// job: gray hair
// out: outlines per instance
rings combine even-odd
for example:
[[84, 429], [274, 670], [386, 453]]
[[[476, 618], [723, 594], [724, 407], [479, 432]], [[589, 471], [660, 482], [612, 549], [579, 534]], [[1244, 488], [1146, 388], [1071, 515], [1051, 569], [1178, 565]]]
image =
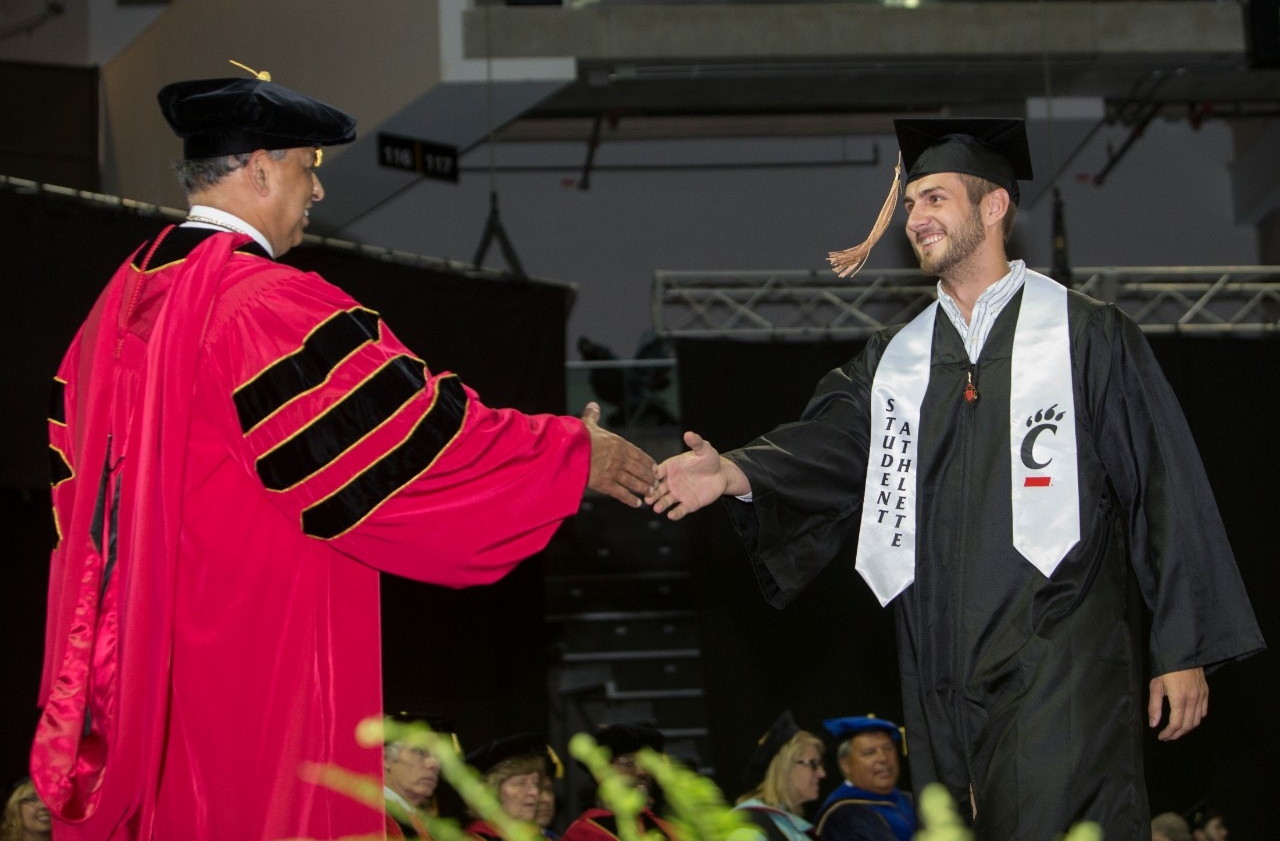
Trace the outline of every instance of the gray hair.
[[[247, 165], [252, 155], [250, 152], [216, 157], [180, 160], [173, 163], [174, 172], [185, 193], [190, 195], [213, 186], [226, 175]], [[277, 161], [284, 158], [288, 150], [284, 149], [268, 150], [272, 158]]]

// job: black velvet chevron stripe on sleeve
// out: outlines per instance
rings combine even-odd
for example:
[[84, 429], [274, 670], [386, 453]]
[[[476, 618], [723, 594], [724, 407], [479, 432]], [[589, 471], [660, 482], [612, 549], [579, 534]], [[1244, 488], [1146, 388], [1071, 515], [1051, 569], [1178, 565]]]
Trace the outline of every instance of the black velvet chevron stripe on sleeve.
[[258, 460], [257, 471], [266, 488], [277, 491], [291, 487], [324, 467], [365, 436], [390, 419], [415, 394], [421, 391], [425, 384], [423, 362], [401, 354], [391, 360], [368, 379], [304, 429]]
[[73, 471], [63, 452], [50, 445], [49, 455], [50, 486], [56, 486], [62, 482], [73, 477]]
[[395, 492], [426, 470], [460, 431], [466, 416], [467, 402], [466, 394], [457, 376], [447, 376], [437, 381], [437, 395], [434, 403], [407, 439], [355, 477], [336, 493], [302, 512], [303, 529], [306, 534], [325, 539], [337, 537], [357, 524]]
[[338, 364], [363, 344], [378, 339], [380, 330], [377, 312], [362, 308], [356, 308], [334, 315], [314, 329], [299, 349], [273, 363], [248, 382], [236, 389], [234, 399], [242, 430], [246, 434], [264, 419], [304, 392], [321, 384]]
[[49, 420], [60, 425], [66, 425], [65, 399], [66, 382], [55, 377], [51, 390], [49, 413]]

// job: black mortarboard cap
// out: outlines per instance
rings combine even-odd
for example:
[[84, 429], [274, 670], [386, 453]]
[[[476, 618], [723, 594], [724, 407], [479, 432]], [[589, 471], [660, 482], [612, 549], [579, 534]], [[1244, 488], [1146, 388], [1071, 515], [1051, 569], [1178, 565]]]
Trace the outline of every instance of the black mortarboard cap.
[[634, 724], [612, 724], [601, 728], [592, 734], [598, 744], [609, 749], [613, 758], [627, 754], [634, 753], [646, 747], [657, 752], [662, 752], [665, 745], [665, 738], [659, 730], [647, 724], [638, 723]]
[[762, 782], [770, 764], [777, 754], [801, 729], [795, 721], [790, 710], [785, 710], [760, 738], [755, 749], [748, 760], [742, 774], [742, 784], [744, 789], [750, 789]]
[[922, 118], [894, 120], [894, 124], [906, 173], [903, 185], [928, 175], [947, 172], [968, 174], [986, 179], [1006, 189], [1015, 205], [1019, 202], [1018, 180], [1032, 180], [1033, 174], [1024, 120], [1011, 118]]
[[506, 759], [526, 755], [541, 758], [547, 763], [549, 773], [555, 778], [563, 777], [563, 764], [559, 757], [549, 745], [544, 735], [530, 732], [513, 735], [490, 741], [465, 756], [466, 763], [484, 774]]
[[349, 143], [355, 139], [355, 118], [339, 109], [261, 78], [221, 78], [184, 81], [167, 85], [157, 94], [161, 110], [174, 131], [184, 142], [184, 157], [188, 159], [208, 158], [256, 151]]

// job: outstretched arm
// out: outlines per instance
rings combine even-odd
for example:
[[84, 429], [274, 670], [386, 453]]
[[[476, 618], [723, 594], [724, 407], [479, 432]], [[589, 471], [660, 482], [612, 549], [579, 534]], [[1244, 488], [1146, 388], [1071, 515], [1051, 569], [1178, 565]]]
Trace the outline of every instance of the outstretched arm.
[[596, 402], [589, 402], [581, 417], [591, 437], [591, 461], [587, 486], [591, 489], [610, 496], [631, 507], [641, 507], [641, 497], [647, 499], [657, 491], [656, 466], [653, 459], [637, 447], [619, 436], [598, 426], [600, 407]]
[[1197, 727], [1208, 711], [1208, 687], [1203, 667], [1191, 668], [1158, 676], [1149, 682], [1150, 696], [1148, 708], [1149, 726], [1154, 728], [1160, 724], [1165, 698], [1169, 701], [1170, 712], [1168, 724], [1157, 736], [1160, 741], [1176, 740]]
[[720, 455], [712, 445], [696, 433], [689, 431], [684, 434], [684, 441], [691, 450], [666, 460], [658, 466], [658, 489], [644, 499], [656, 513], [666, 513], [669, 519], [676, 520], [709, 504], [724, 495], [742, 496], [751, 493], [751, 486], [745, 474], [736, 464]]

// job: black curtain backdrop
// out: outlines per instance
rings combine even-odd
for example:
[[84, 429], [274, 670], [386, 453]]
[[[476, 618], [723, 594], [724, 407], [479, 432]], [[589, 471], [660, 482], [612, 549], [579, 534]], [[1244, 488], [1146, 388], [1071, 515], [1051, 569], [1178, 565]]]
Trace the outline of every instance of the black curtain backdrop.
[[[8, 651], [0, 690], [0, 783], [24, 773], [34, 723], [44, 629], [48, 552], [53, 540], [48, 497], [46, 422], [50, 381], [66, 347], [107, 279], [129, 252], [165, 223], [122, 209], [108, 209], [65, 197], [0, 190], [0, 246], [5, 254], [6, 326], [0, 333], [0, 381], [6, 401], [0, 421], [8, 445], [0, 452], [0, 535], [7, 582], [0, 589], [0, 629]], [[384, 688], [387, 708], [448, 715], [457, 719], [464, 748], [516, 731], [545, 729], [547, 718], [540, 559], [533, 558], [495, 586], [455, 591], [384, 575], [382, 591]], [[454, 370], [492, 406], [511, 406], [530, 412], [561, 412], [565, 401], [564, 334], [573, 290], [568, 286], [478, 278], [381, 261], [338, 250], [301, 247], [287, 254], [285, 262], [318, 272], [382, 315], [393, 331], [435, 371]], [[424, 547], [423, 564], [430, 564], [430, 547]]]
[[[853, 545], [784, 611], [768, 607], [760, 595], [743, 547], [719, 506], [691, 519], [700, 599], [709, 720], [718, 723], [712, 735], [717, 780], [731, 797], [741, 793], [740, 772], [758, 737], [784, 707], [792, 709], [802, 727], [823, 735], [822, 718], [872, 713], [901, 722], [901, 708], [891, 610], [882, 609], [853, 568]], [[1280, 574], [1274, 562], [1276, 543], [1271, 529], [1277, 498], [1272, 479], [1280, 470], [1280, 449], [1272, 432], [1280, 405], [1273, 374], [1280, 361], [1280, 341], [1269, 339], [1193, 338], [1159, 335], [1151, 343], [1183, 405], [1209, 473], [1246, 584], [1265, 636], [1274, 645], [1280, 641]], [[1152, 811], [1183, 810], [1208, 795], [1225, 809], [1235, 838], [1263, 838], [1272, 835], [1273, 758], [1280, 749], [1280, 723], [1269, 709], [1280, 690], [1280, 669], [1269, 651], [1212, 674], [1210, 715], [1199, 729], [1175, 743], [1160, 744], [1149, 733], [1146, 756]], [[797, 419], [820, 376], [858, 353], [861, 342], [762, 343], [725, 340], [680, 340], [676, 346], [684, 427], [696, 430], [723, 451], [743, 444], [776, 424]], [[830, 773], [823, 795], [840, 781]]]
[[7, 116], [0, 123], [0, 174], [84, 190], [99, 190], [99, 68], [4, 61], [0, 61], [0, 112]]

